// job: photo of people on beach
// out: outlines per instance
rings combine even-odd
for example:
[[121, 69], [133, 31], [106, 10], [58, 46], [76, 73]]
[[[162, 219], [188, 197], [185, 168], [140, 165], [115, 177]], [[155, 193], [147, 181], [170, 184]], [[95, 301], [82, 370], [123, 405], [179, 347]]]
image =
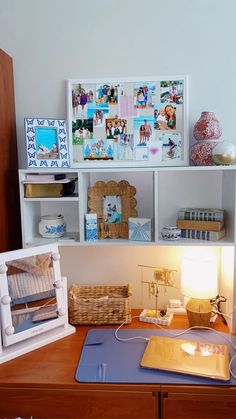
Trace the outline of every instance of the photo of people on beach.
[[119, 135], [128, 133], [127, 132], [127, 120], [123, 119], [113, 118], [110, 118], [106, 119], [106, 138], [113, 138], [116, 142], [117, 140]]
[[35, 130], [35, 136], [36, 146], [37, 158], [40, 159], [58, 159], [59, 157], [58, 144], [58, 140], [57, 129], [55, 128], [49, 128], [37, 127]]
[[155, 104], [154, 109], [154, 116], [155, 120], [154, 125], [154, 129], [161, 130], [175, 130], [176, 128], [176, 107], [169, 103], [163, 103], [159, 104]]
[[84, 85], [80, 83], [76, 84], [73, 84], [72, 89], [72, 107], [73, 117], [74, 119], [79, 118], [87, 118], [87, 106], [88, 104], [93, 102], [94, 100], [94, 85]]
[[162, 81], [160, 82], [161, 102], [163, 103], [165, 102], [179, 104], [183, 104], [183, 80], [178, 80], [176, 81]]
[[89, 139], [93, 138], [93, 119], [91, 118], [89, 119], [84, 119], [86, 120], [81, 119], [77, 119], [77, 120], [72, 122], [73, 145], [82, 145], [84, 139]]
[[93, 119], [93, 123], [95, 127], [98, 126], [104, 126], [105, 124], [105, 118], [108, 114], [109, 110], [109, 105], [106, 103], [101, 103], [91, 102], [93, 103], [88, 103], [87, 108], [87, 115], [88, 119], [92, 118]]
[[134, 139], [135, 145], [141, 146], [145, 146], [149, 144], [147, 143], [155, 138], [154, 127], [154, 117], [152, 116], [148, 116], [146, 117], [142, 117], [134, 118]]
[[108, 83], [107, 84], [103, 84], [99, 85], [96, 86], [96, 102], [99, 103], [107, 103], [111, 105], [119, 103], [118, 102], [118, 96], [123, 94], [123, 90], [121, 84]]
[[146, 108], [152, 108], [153, 106], [153, 98], [155, 95], [156, 89], [156, 87], [155, 83], [151, 82], [137, 82], [139, 83], [134, 83], [134, 104], [137, 108], [141, 109]]
[[181, 137], [179, 133], [162, 133], [159, 138], [162, 143], [162, 161], [175, 160], [179, 160], [181, 157]]

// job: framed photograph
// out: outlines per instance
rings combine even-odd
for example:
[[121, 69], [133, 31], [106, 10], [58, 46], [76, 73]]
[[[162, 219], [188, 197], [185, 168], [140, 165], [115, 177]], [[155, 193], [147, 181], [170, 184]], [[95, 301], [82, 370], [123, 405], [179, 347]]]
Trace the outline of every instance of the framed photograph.
[[128, 217], [137, 217], [137, 201], [135, 197], [136, 193], [136, 188], [128, 183], [125, 179], [119, 182], [113, 181], [106, 182], [98, 181], [88, 189], [88, 208], [90, 213], [97, 214], [98, 228], [98, 239], [112, 238], [115, 239], [120, 238], [124, 238], [128, 239]]
[[27, 160], [29, 168], [37, 167], [44, 168], [58, 168], [69, 167], [69, 155], [66, 122], [65, 120], [34, 118], [26, 118], [25, 121], [26, 146], [27, 150]]
[[[189, 146], [188, 141], [188, 76], [183, 76], [148, 77], [113, 79], [90, 79], [84, 80], [80, 79], [68, 80], [67, 87], [68, 109], [68, 120], [70, 160], [72, 167], [132, 167], [138, 167], [179, 166], [188, 165]], [[102, 155], [96, 152], [98, 145], [102, 145], [104, 149]], [[109, 155], [107, 143], [112, 140]]]

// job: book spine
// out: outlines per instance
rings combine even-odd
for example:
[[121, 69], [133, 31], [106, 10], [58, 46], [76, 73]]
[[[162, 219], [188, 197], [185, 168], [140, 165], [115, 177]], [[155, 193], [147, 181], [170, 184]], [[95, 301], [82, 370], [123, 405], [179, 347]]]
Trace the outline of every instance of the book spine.
[[224, 212], [222, 211], [219, 212], [215, 211], [211, 211], [203, 210], [205, 211], [190, 209], [192, 210], [179, 210], [178, 215], [178, 219], [187, 220], [209, 221], [216, 221], [223, 222], [224, 220]]
[[213, 241], [218, 240], [225, 236], [225, 229], [223, 229], [220, 231], [219, 232], [211, 231], [193, 230], [189, 229], [181, 229], [181, 237], [184, 238], [202, 240], [209, 241]]
[[178, 220], [180, 219], [176, 220], [176, 226], [181, 229], [199, 230], [210, 231], [219, 231], [222, 229], [223, 225], [223, 223], [222, 222], [210, 221], [205, 221], [185, 220]]

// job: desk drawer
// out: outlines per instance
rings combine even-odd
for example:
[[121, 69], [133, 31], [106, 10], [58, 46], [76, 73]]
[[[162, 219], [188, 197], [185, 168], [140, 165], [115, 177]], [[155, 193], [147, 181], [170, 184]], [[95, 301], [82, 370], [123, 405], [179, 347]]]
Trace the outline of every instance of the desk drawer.
[[25, 419], [62, 419], [142, 419], [157, 419], [158, 403], [158, 399], [155, 393], [150, 392], [114, 391], [92, 391], [56, 389], [38, 389], [26, 388], [22, 389], [14, 388], [7, 389], [2, 387], [0, 390], [0, 418], [12, 419], [14, 417], [21, 417]]
[[211, 419], [219, 419], [226, 418], [231, 419], [236, 418], [236, 399], [234, 395], [218, 394], [221, 392], [217, 389], [215, 394], [213, 393], [207, 393], [207, 388], [204, 395], [199, 392], [193, 393], [192, 391], [184, 393], [164, 393], [162, 397], [162, 415], [161, 419]]

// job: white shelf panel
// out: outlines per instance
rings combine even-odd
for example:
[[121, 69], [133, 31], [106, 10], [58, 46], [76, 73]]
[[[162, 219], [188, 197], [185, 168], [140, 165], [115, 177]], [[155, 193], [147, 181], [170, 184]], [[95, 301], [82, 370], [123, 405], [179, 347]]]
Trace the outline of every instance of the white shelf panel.
[[42, 197], [28, 198], [24, 198], [24, 202], [60, 202], [76, 202], [79, 200], [79, 196], [77, 195], [73, 196], [55, 197]]

